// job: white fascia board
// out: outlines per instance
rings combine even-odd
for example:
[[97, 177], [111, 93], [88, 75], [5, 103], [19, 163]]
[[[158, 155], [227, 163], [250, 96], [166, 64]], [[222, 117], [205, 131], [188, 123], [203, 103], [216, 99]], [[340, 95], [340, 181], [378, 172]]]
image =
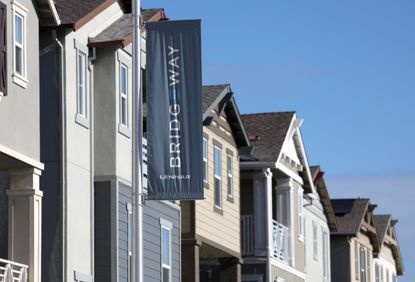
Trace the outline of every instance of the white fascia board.
[[1, 152], [11, 157], [27, 164], [35, 168], [42, 170], [44, 170], [44, 164], [23, 154], [13, 150], [1, 144], [0, 145], [0, 152]]
[[264, 162], [252, 161], [249, 161], [245, 162], [240, 162], [240, 170], [259, 170], [269, 168], [277, 168], [277, 163], [273, 162]]
[[278, 169], [297, 182], [302, 185], [304, 185], [304, 183], [301, 177], [289, 169], [284, 165], [281, 163], [277, 163], [276, 166], [277, 170]]

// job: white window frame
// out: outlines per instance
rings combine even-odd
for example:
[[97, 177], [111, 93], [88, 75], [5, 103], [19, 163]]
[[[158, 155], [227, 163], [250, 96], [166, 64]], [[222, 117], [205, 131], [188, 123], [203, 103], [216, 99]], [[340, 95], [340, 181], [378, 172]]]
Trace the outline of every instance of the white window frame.
[[204, 183], [208, 183], [208, 139], [204, 137], [203, 140], [202, 146], [203, 154], [204, 172], [203, 179]]
[[303, 197], [303, 189], [299, 189], [298, 192], [298, 202], [297, 200], [298, 206], [298, 238], [300, 241], [304, 241], [304, 219], [303, 202], [304, 204]]
[[[28, 9], [21, 4], [16, 1], [12, 1], [12, 14], [13, 16], [12, 21], [13, 39], [12, 37], [13, 46], [12, 50], [13, 56], [13, 66], [12, 81], [21, 87], [26, 88], [28, 83], [27, 74], [27, 43], [26, 39], [27, 21]], [[16, 42], [16, 27], [15, 20], [18, 15], [22, 20], [22, 44]], [[21, 48], [21, 73], [16, 72], [16, 47]]]
[[[89, 105], [89, 82], [88, 59], [88, 47], [74, 38], [74, 45], [76, 52], [76, 109], [75, 122], [86, 128], [89, 128], [89, 111], [88, 113]], [[83, 78], [83, 83], [80, 82], [80, 72]], [[82, 59], [82, 64], [80, 64], [80, 56]]]
[[[132, 91], [132, 86], [131, 82], [132, 80], [131, 71], [132, 69], [131, 56], [124, 51], [119, 49], [116, 54], [116, 92], [118, 107], [118, 132], [127, 138], [131, 138], [131, 116], [130, 112], [131, 110], [130, 99]], [[121, 72], [122, 68], [126, 69], [126, 93], [122, 93], [122, 89]], [[124, 124], [123, 120], [123, 116], [122, 105], [123, 99], [125, 99], [126, 105], [125, 109], [126, 121]]]
[[322, 238], [323, 256], [323, 275], [324, 281], [328, 281], [330, 275], [329, 260], [330, 259], [328, 249], [329, 251], [329, 245], [328, 240], [329, 240], [328, 236], [328, 232], [326, 230], [322, 229]]
[[231, 153], [227, 153], [227, 192], [228, 198], [233, 199], [234, 195], [233, 176], [233, 156]]
[[[173, 227], [172, 223], [162, 218], [160, 218], [160, 235], [161, 251], [160, 255], [161, 263], [161, 282], [171, 282], [172, 280], [172, 233]], [[167, 230], [169, 235], [169, 243], [168, 241], [169, 249], [169, 265], [164, 264], [163, 259], [164, 252], [163, 248], [164, 244], [163, 239], [163, 230]], [[169, 281], [163, 281], [163, 269], [168, 269], [169, 271]]]
[[317, 223], [314, 221], [312, 221], [313, 231], [313, 259], [317, 261], [318, 261], [318, 243], [317, 239], [318, 233]]
[[[214, 173], [214, 180], [215, 178], [214, 185], [214, 204], [216, 208], [221, 209], [222, 209], [222, 180], [221, 176], [222, 172], [222, 149], [218, 146], [215, 145], [214, 148], [214, 169], [213, 167]], [[219, 165], [219, 176], [216, 172], [216, 166], [217, 162]], [[219, 160], [217, 160], [217, 156], [216, 152], [218, 151], [219, 153]], [[217, 188], [216, 181], [217, 179], [219, 182], [219, 184]], [[217, 194], [220, 197], [216, 198]], [[217, 190], [218, 188], [219, 192]]]

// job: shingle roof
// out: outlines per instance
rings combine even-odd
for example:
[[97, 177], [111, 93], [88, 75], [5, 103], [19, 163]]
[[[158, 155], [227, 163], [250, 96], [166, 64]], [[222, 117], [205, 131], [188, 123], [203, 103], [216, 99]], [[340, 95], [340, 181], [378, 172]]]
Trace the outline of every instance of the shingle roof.
[[[122, 44], [124, 46], [128, 45], [131, 41], [131, 39], [133, 28], [133, 17], [131, 13], [123, 15], [116, 21], [99, 34], [94, 38], [89, 38], [89, 46], [98, 46], [109, 42], [118, 44]], [[164, 18], [164, 14], [163, 9], [146, 9], [141, 11], [141, 15], [144, 22], [148, 22], [154, 17], [158, 15], [160, 18]]]
[[221, 85], [215, 85], [203, 86], [202, 89], [203, 93], [202, 106], [203, 113], [205, 113], [214, 102], [215, 102], [219, 95], [229, 87], [229, 84], [223, 84]]
[[[78, 0], [54, 0], [56, 8], [61, 20], [61, 23], [65, 25], [74, 23], [81, 19], [94, 10], [100, 5], [109, 0], [86, 0], [82, 1]], [[115, 2], [115, 0], [110, 0], [111, 2]]]
[[382, 244], [386, 234], [389, 223], [391, 219], [391, 215], [374, 215], [374, 223], [377, 233], [380, 243]]
[[333, 234], [344, 235], [356, 235], [359, 231], [362, 220], [369, 205], [369, 199], [362, 199], [332, 199], [331, 201], [334, 211], [336, 215], [336, 219], [338, 224], [338, 232], [333, 232]]
[[241, 116], [244, 125], [251, 142], [251, 144], [255, 146], [252, 156], [259, 161], [269, 161], [276, 162], [278, 158], [293, 118], [296, 112], [276, 112], [272, 113], [245, 114]]

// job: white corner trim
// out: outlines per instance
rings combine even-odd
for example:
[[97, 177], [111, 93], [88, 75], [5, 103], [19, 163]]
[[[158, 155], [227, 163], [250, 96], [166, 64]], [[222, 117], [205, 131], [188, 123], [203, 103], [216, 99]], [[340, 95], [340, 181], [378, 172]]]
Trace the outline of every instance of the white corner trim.
[[0, 152], [1, 152], [11, 157], [21, 161], [31, 166], [41, 170], [44, 170], [44, 164], [36, 160], [26, 156], [23, 154], [13, 150], [1, 144], [0, 145]]

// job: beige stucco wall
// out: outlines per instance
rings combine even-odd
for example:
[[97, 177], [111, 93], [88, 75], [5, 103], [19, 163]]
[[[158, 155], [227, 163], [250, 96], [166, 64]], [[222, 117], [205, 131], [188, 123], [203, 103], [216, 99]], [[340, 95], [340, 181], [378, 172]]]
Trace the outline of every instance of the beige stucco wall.
[[[199, 235], [239, 254], [240, 252], [240, 209], [239, 176], [239, 155], [236, 147], [224, 139], [215, 134], [209, 129], [204, 126], [204, 133], [208, 135], [208, 177], [209, 189], [205, 188], [205, 200], [201, 201], [196, 201], [195, 207], [196, 215], [196, 234]], [[214, 150], [213, 139], [222, 144], [222, 202], [223, 214], [214, 211]], [[234, 196], [233, 203], [227, 200], [227, 168], [226, 164], [227, 148], [233, 152], [233, 181]]]
[[[383, 269], [383, 273], [384, 281], [388, 281], [392, 281], [392, 275], [396, 275], [397, 272], [396, 267], [395, 261], [392, 254], [390, 247], [383, 245], [379, 254], [379, 258], [374, 259], [373, 265], [373, 269], [375, 268], [375, 264], [378, 263]], [[389, 274], [389, 280], [386, 277], [387, 274]]]

